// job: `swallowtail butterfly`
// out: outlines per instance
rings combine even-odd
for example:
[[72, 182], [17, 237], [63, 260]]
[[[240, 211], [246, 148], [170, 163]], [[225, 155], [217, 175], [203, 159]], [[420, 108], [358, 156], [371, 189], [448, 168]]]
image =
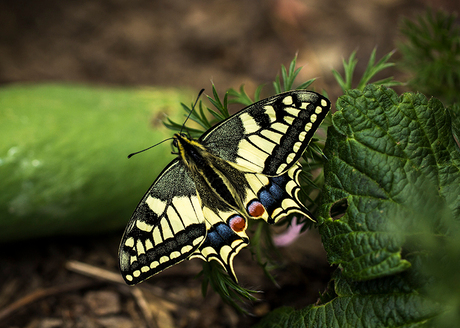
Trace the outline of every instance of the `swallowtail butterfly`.
[[330, 101], [318, 93], [302, 90], [284, 93], [259, 101], [247, 107], [208, 130], [197, 141], [182, 133], [175, 134], [172, 141], [178, 156], [163, 170], [137, 206], [125, 230], [119, 249], [119, 259], [122, 276], [128, 285], [134, 285], [186, 259], [199, 258], [206, 261], [217, 260], [236, 281], [233, 265], [233, 257], [250, 242], [245, 232], [249, 219], [262, 219], [271, 224], [294, 212], [304, 215], [312, 219], [312, 215], [298, 199], [300, 165], [298, 161], [330, 108]]

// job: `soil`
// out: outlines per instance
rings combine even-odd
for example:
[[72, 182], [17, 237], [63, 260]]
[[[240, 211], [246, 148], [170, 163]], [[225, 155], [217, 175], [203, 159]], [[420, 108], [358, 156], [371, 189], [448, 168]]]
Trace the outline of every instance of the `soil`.
[[[363, 72], [372, 49], [377, 46], [377, 59], [395, 49], [398, 38], [398, 23], [403, 16], [410, 17], [423, 12], [426, 6], [442, 7], [451, 12], [460, 9], [456, 1], [353, 0], [349, 1], [317, 0], [232, 0], [206, 1], [88, 0], [70, 1], [38, 0], [0, 1], [0, 84], [53, 81], [57, 82], [131, 86], [163, 86], [187, 88], [198, 91], [205, 87], [209, 93], [211, 80], [222, 94], [228, 88], [244, 84], [251, 95], [259, 84], [265, 83], [268, 95], [272, 79], [280, 72], [280, 64], [287, 65], [298, 53], [298, 66], [305, 66], [299, 77], [300, 82], [317, 76], [316, 90], [326, 90], [333, 103], [341, 93], [331, 73], [331, 67], [341, 71], [341, 61], [358, 49], [357, 77]], [[235, 270], [242, 285], [248, 288], [264, 291], [255, 295], [260, 300], [244, 305], [252, 315], [242, 315], [209, 290], [205, 298], [201, 293], [201, 279], [195, 277], [202, 268], [199, 260], [186, 261], [133, 288], [121, 283], [117, 265], [117, 251], [122, 232], [101, 236], [59, 237], [26, 241], [2, 245], [0, 281], [0, 327], [73, 327], [247, 327], [257, 323], [265, 313], [280, 306], [291, 306], [298, 309], [314, 303], [325, 289], [334, 268], [329, 265], [318, 232], [311, 230], [289, 245], [280, 249], [283, 260], [274, 272], [279, 287], [268, 279], [247, 250], [243, 250], [235, 259]], [[400, 80], [405, 80], [405, 75], [396, 69], [390, 73]]]

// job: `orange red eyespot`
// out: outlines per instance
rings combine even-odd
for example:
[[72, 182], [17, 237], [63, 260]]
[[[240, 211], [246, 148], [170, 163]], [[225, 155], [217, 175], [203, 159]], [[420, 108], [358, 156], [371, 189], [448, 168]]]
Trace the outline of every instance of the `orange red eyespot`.
[[245, 230], [246, 226], [246, 222], [244, 218], [238, 215], [236, 215], [231, 218], [230, 219], [228, 223], [231, 229], [236, 232], [240, 232]]
[[265, 211], [265, 209], [263, 205], [259, 201], [253, 200], [248, 206], [248, 210], [247, 208], [249, 215], [251, 215], [253, 217], [259, 217], [263, 215]]

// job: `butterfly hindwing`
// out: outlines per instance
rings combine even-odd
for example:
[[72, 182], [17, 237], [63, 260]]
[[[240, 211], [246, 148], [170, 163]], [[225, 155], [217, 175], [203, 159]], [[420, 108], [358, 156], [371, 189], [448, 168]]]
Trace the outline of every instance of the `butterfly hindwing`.
[[[257, 201], [261, 203], [268, 215], [261, 218], [265, 220], [272, 225], [277, 222], [282, 218], [294, 213], [299, 213], [313, 220], [313, 216], [311, 214], [299, 200], [298, 195], [300, 188], [298, 177], [301, 171], [301, 165], [297, 162], [293, 167], [283, 174], [279, 176], [272, 177], [259, 174], [254, 175], [255, 179], [248, 179], [253, 189], [258, 189], [257, 194]], [[250, 201], [248, 205], [252, 204]]]
[[[301, 165], [297, 163], [288, 172], [276, 177], [271, 177], [261, 174], [247, 173], [238, 179], [238, 184], [244, 186], [246, 190], [244, 202], [244, 211], [233, 210], [227, 207], [228, 211], [217, 211], [205, 206], [203, 210], [207, 226], [207, 236], [205, 242], [189, 258], [199, 258], [206, 261], [217, 260], [236, 281], [236, 277], [233, 266], [233, 259], [238, 252], [250, 242], [246, 234], [247, 219], [263, 219], [271, 224], [275, 223], [280, 219], [292, 213], [300, 213], [312, 219], [311, 213], [300, 203], [297, 195], [300, 189], [298, 181], [298, 176], [301, 170]], [[219, 200], [215, 198], [212, 204], [216, 204]], [[225, 203], [220, 207], [226, 207]]]
[[199, 140], [212, 152], [219, 157], [244, 167], [249, 171], [261, 173], [268, 175], [279, 175], [288, 170], [300, 157], [308, 145], [314, 133], [328, 113], [330, 106], [330, 100], [314, 92], [302, 90], [283, 93], [257, 102], [247, 107], [206, 132]]
[[217, 213], [210, 209], [205, 208], [204, 212], [209, 223], [206, 240], [194, 253], [190, 258], [199, 258], [206, 261], [214, 260], [221, 264], [233, 279], [237, 281], [233, 266], [233, 259], [238, 252], [249, 244], [249, 239], [245, 233], [246, 225], [246, 220], [238, 211], [224, 212]]

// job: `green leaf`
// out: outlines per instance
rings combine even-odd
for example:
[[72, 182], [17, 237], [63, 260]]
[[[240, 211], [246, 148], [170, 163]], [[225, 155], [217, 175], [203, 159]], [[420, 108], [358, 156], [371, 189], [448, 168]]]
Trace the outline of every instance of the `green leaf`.
[[[394, 51], [387, 54], [383, 57], [375, 64], [376, 52], [376, 48], [374, 48], [369, 59], [367, 67], [356, 88], [362, 91], [364, 88], [376, 74], [385, 69], [394, 66], [394, 63], [388, 62], [394, 52]], [[356, 58], [356, 50], [349, 57], [348, 61], [343, 60], [343, 64], [345, 76], [344, 79], [339, 72], [334, 69], [332, 71], [335, 78], [344, 93], [345, 92], [351, 89], [353, 80], [354, 71], [358, 62]], [[401, 83], [393, 80], [393, 77], [389, 77], [375, 82], [373, 83], [377, 85], [383, 85], [388, 87], [397, 85], [401, 85]]]
[[309, 88], [309, 87], [316, 79], [314, 78], [312, 79], [311, 79], [299, 85], [296, 89], [298, 90], [305, 89]]
[[[244, 105], [247, 106], [251, 105], [253, 102], [244, 89], [244, 84], [240, 86], [240, 90], [239, 92], [232, 88], [228, 91], [229, 96], [233, 97], [232, 98], [232, 99], [228, 101], [231, 103], [239, 103]], [[264, 85], [262, 85], [257, 88], [257, 93], [258, 91], [260, 95], [260, 91], [263, 86]]]
[[216, 118], [220, 121], [225, 119], [229, 117], [230, 116], [228, 110], [227, 106], [228, 102], [227, 97], [228, 99], [228, 93], [225, 94], [223, 104], [219, 97], [216, 89], [213, 83], [212, 87], [213, 95], [214, 98], [207, 96], [208, 100], [218, 109], [219, 113], [213, 110], [208, 108], [208, 111]]
[[288, 307], [279, 308], [267, 315], [255, 327], [259, 328], [270, 327], [316, 327], [320, 328], [347, 327], [388, 327], [421, 327], [434, 320], [440, 319], [439, 313], [446, 313], [446, 308], [438, 302], [416, 290], [427, 282], [418, 272], [422, 266], [419, 254], [410, 257], [414, 263], [414, 269], [395, 276], [385, 277], [359, 283], [343, 276], [341, 270], [336, 270], [332, 282], [328, 288], [333, 289], [325, 292], [321, 299], [325, 299], [324, 303], [318, 302], [314, 305], [296, 311]]
[[[388, 61], [391, 57], [395, 51], [390, 52], [380, 59], [378, 63], [374, 65], [375, 61], [376, 53], [376, 48], [374, 48], [372, 52], [366, 69], [361, 80], [358, 85], [357, 89], [361, 90], [369, 83], [370, 79], [380, 71], [387, 68], [394, 66], [394, 63], [389, 63]], [[382, 80], [378, 81], [378, 84], [383, 84], [392, 80], [392, 77]]]
[[[322, 328], [340, 327], [365, 328], [370, 327], [374, 328], [387, 327], [421, 327], [436, 315], [440, 306], [421, 296], [417, 293], [405, 294], [395, 294], [386, 295], [353, 295], [337, 298], [330, 302], [324, 305], [310, 307], [296, 311], [288, 307], [280, 308], [272, 312], [260, 321], [254, 328], [270, 328], [274, 327], [293, 328], [305, 328], [309, 327]], [[401, 309], [406, 309], [409, 311], [401, 311]]]
[[[208, 129], [212, 126], [211, 124], [204, 113], [203, 110], [202, 102], [200, 100], [198, 107], [199, 107], [199, 111], [195, 109], [196, 110], [192, 110], [193, 106], [193, 103], [190, 108], [183, 104], [181, 104], [186, 111], [188, 116], [189, 113], [190, 114], [189, 119], [195, 122], [196, 122], [203, 127], [204, 131]], [[194, 129], [187, 128], [188, 131], [192, 130]], [[184, 126], [182, 122], [181, 127]], [[201, 133], [203, 133], [203, 130], [201, 130]]]
[[352, 78], [354, 71], [355, 68], [358, 61], [356, 58], [356, 51], [354, 51], [350, 56], [348, 62], [346, 62], [345, 59], [342, 60], [345, 73], [345, 79], [341, 76], [339, 72], [332, 68], [332, 72], [343, 92], [344, 92], [351, 89]]
[[214, 98], [207, 96], [208, 99], [217, 110], [217, 111], [206, 107], [207, 111], [215, 118], [213, 121], [208, 120], [203, 108], [203, 104], [200, 100], [199, 105], [198, 104], [199, 109], [195, 108], [193, 102], [190, 107], [182, 103], [181, 104], [183, 108], [186, 113], [185, 117], [186, 117], [202, 126], [205, 129], [203, 130], [191, 128], [187, 126], [183, 123], [177, 123], [173, 121], [168, 118], [168, 122], [163, 124], [168, 128], [175, 131], [187, 131], [193, 138], [197, 138], [207, 130], [211, 128], [216, 121], [219, 122], [229, 117], [228, 106], [228, 93], [225, 94], [223, 102], [220, 99], [214, 85], [212, 85], [212, 89]]
[[163, 122], [164, 126], [171, 130], [176, 131], [186, 130], [191, 136], [197, 136], [199, 137], [203, 132], [203, 130], [186, 127], [184, 129], [183, 125], [181, 125], [175, 122], [168, 118], [167, 117], [167, 122]]
[[[288, 69], [283, 65], [281, 65], [281, 78], [277, 74], [275, 81], [273, 82], [273, 86], [276, 94], [286, 91], [293, 90], [293, 84], [297, 76], [302, 68], [300, 67], [296, 69], [296, 65], [297, 55], [291, 62]], [[310, 80], [305, 82], [300, 85], [297, 89], [303, 89], [311, 85], [315, 79]], [[282, 79], [283, 82], [281, 84]]]
[[[456, 218], [460, 210], [460, 155], [452, 134], [450, 117], [441, 103], [435, 99], [427, 100], [423, 95], [407, 93], [399, 97], [390, 89], [370, 85], [362, 91], [352, 90], [338, 99], [337, 106], [338, 111], [333, 117], [333, 126], [329, 128], [326, 146], [324, 151], [329, 160], [325, 166], [324, 202], [320, 212], [320, 229], [329, 260], [342, 267], [344, 276], [360, 281], [386, 276], [407, 270], [411, 263], [402, 257], [402, 248], [408, 237], [423, 231], [420, 221], [422, 216], [429, 218], [432, 227], [440, 217], [440, 210], [445, 203]], [[346, 210], [341, 217], [330, 218], [335, 206], [346, 203]]]
[[387, 277], [359, 283], [344, 277], [340, 270], [336, 270], [333, 281], [328, 288], [333, 289], [326, 292], [321, 299], [327, 299], [324, 304], [319, 303], [297, 311], [287, 307], [277, 309], [265, 317], [256, 327], [328, 327], [416, 327], [421, 326], [433, 319], [444, 310], [439, 303], [414, 290], [424, 282], [419, 279], [415, 270], [393, 277]]
[[264, 86], [264, 84], [262, 84], [258, 86], [255, 92], [254, 98], [254, 102], [257, 102], [261, 100], [260, 95], [262, 90]]
[[281, 307], [271, 312], [260, 321], [262, 322], [252, 327], [256, 328], [287, 328], [306, 327], [304, 321], [304, 310], [297, 311], [290, 307]]
[[273, 276], [270, 272], [273, 268], [278, 267], [273, 260], [269, 255], [273, 256], [274, 254], [279, 257], [281, 255], [273, 242], [271, 231], [270, 227], [264, 222], [250, 222], [251, 228], [254, 226], [256, 227], [254, 232], [251, 238], [251, 245], [250, 249], [257, 262], [263, 269], [266, 276], [271, 280], [274, 285], [278, 286], [277, 282]]
[[338, 100], [324, 151], [328, 161], [325, 166], [325, 181], [320, 209], [319, 228], [330, 262], [337, 264], [338, 268], [324, 295], [317, 304], [297, 311], [290, 308], [280, 308], [267, 315], [256, 327], [425, 327], [454, 327], [459, 321], [460, 288], [457, 283], [460, 264], [460, 150], [453, 136], [458, 125], [458, 108], [454, 105], [448, 112], [437, 99], [428, 100], [421, 94], [407, 93], [399, 97], [391, 89], [369, 85], [363, 91], [352, 90]]
[[452, 129], [458, 145], [460, 145], [460, 104], [454, 104], [449, 110], [452, 120]]

